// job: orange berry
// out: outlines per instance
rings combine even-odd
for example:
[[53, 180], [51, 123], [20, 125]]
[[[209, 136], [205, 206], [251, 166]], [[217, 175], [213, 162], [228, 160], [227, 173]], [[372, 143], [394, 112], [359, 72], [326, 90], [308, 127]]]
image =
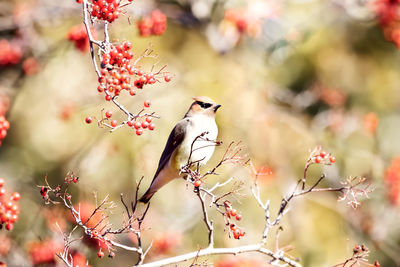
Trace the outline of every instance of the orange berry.
[[104, 256], [104, 252], [100, 251], [97, 253], [97, 255], [99, 258], [103, 258]]
[[112, 117], [112, 111], [106, 111], [105, 116], [108, 118]]
[[235, 209], [231, 209], [233, 210], [230, 210], [230, 215], [233, 217], [237, 215], [235, 214], [237, 214]]
[[144, 103], [144, 107], [149, 108], [151, 106], [151, 102], [148, 100], [147, 99]]

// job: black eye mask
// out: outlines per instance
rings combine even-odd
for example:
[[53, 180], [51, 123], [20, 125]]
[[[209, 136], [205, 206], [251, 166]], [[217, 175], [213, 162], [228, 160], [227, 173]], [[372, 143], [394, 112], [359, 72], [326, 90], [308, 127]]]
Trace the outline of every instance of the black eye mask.
[[212, 105], [213, 104], [207, 103], [205, 103], [200, 101], [196, 101], [196, 102], [201, 108], [206, 109], [211, 107]]

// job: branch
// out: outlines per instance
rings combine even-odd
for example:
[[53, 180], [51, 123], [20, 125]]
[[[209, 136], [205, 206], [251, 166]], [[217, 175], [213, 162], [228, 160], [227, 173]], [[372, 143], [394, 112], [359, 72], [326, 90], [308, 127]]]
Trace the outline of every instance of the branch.
[[249, 245], [231, 248], [208, 248], [196, 251], [178, 256], [165, 259], [141, 265], [143, 267], [155, 267], [169, 265], [184, 262], [197, 257], [216, 255], [227, 254], [232, 254], [234, 255], [251, 252], [257, 252], [266, 255], [270, 256], [272, 259], [280, 261], [294, 267], [301, 267], [302, 265], [295, 261], [287, 257], [283, 256], [278, 253], [275, 253], [265, 248], [263, 248], [261, 244], [257, 244], [253, 245]]

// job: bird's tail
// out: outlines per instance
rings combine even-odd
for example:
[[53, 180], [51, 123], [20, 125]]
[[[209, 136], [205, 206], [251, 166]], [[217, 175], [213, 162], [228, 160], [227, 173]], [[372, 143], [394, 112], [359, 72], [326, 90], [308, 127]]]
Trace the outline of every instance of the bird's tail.
[[155, 193], [157, 192], [155, 190], [154, 192], [150, 190], [152, 188], [150, 187], [146, 192], [139, 200], [141, 202], [147, 204]]

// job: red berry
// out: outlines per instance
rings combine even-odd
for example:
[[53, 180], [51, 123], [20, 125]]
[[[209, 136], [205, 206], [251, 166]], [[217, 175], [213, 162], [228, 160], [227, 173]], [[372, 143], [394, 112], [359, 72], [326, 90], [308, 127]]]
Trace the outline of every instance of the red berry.
[[103, 258], [104, 256], [104, 252], [100, 251], [97, 253], [97, 255], [99, 258]]
[[244, 236], [245, 234], [245, 233], [241, 228], [240, 230], [240, 236]]
[[144, 121], [145, 122], [142, 122], [141, 126], [143, 127], [141, 128], [145, 128], [144, 129], [148, 127], [149, 125], [149, 123], [148, 123]]
[[149, 106], [150, 108], [151, 102], [148, 100], [146, 100], [144, 103], [144, 107], [148, 108]]
[[20, 194], [18, 192], [14, 192], [11, 197], [12, 200], [17, 201], [20, 199]]
[[10, 231], [11, 230], [13, 229], [13, 223], [10, 223], [10, 222], [6, 224], [6, 230]]
[[105, 116], [108, 118], [112, 117], [112, 113], [113, 115], [112, 111], [106, 111]]
[[134, 81], [134, 86], [138, 88], [139, 89], [143, 88], [144, 83], [141, 79], [137, 79], [139, 80]]
[[18, 215], [17, 214], [13, 214], [10, 219], [9, 221], [13, 223], [17, 221], [18, 219]]
[[139, 136], [143, 134], [143, 130], [139, 128], [139, 129], [136, 130], [136, 135], [138, 135]]
[[100, 93], [104, 92], [105, 88], [104, 85], [99, 85], [97, 88], [98, 92]]
[[152, 117], [146, 117], [146, 121], [149, 123], [151, 123], [152, 119]]
[[322, 159], [320, 158], [322, 157], [318, 156], [316, 157], [315, 158], [315, 163], [320, 163]]
[[242, 215], [238, 214], [236, 216], [236, 220], [240, 221], [242, 219]]
[[71, 200], [72, 196], [70, 195], [69, 194], [66, 198], [67, 200]]
[[336, 162], [336, 158], [334, 156], [330, 156], [329, 160], [330, 160], [331, 163], [335, 163]]
[[11, 209], [13, 212], [17, 212], [19, 208], [18, 209], [18, 205], [13, 205], [11, 208]]
[[10, 124], [6, 119], [3, 123], [3, 128], [7, 130], [10, 128]]
[[100, 72], [102, 76], [106, 76], [108, 74], [108, 70], [104, 68], [104, 70], [103, 68]]
[[124, 49], [126, 50], [130, 50], [132, 47], [132, 43], [128, 41], [124, 42]]
[[171, 80], [171, 76], [166, 75], [167, 76], [164, 76], [165, 83], [166, 82], [170, 82]]
[[196, 187], [199, 187], [201, 184], [201, 180], [196, 180], [194, 183], [195, 188]]
[[231, 209], [229, 208], [226, 209], [226, 214], [229, 219], [230, 217], [230, 213]]
[[133, 121], [128, 121], [128, 123], [127, 123], [129, 127], [132, 127], [133, 125]]
[[134, 126], [135, 129], [140, 129], [141, 127], [141, 123], [136, 121], [133, 126]]
[[327, 154], [325, 151], [321, 151], [320, 154], [320, 155], [323, 159]]
[[232, 217], [236, 216], [236, 211], [237, 210], [233, 209], [231, 211], [230, 209], [230, 214]]
[[241, 232], [240, 229], [236, 229], [235, 232], [234, 232], [236, 236], [240, 236]]
[[113, 127], [116, 127], [117, 123], [117, 122], [118, 121], [115, 120], [111, 121], [110, 125]]
[[10, 201], [5, 204], [6, 209], [11, 209], [13, 205], [14, 204]]
[[106, 95], [105, 98], [106, 101], [110, 101], [112, 98], [112, 96], [110, 95]]
[[153, 123], [149, 124], [148, 129], [151, 130], [151, 131], [155, 129], [155, 125], [156, 124]]
[[85, 120], [87, 124], [93, 123], [91, 122], [93, 121], [91, 117], [87, 117]]
[[0, 196], [3, 196], [6, 192], [5, 188], [1, 187], [3, 188], [0, 188]]
[[42, 186], [40, 192], [43, 197], [46, 197], [47, 195], [47, 193], [48, 189], [46, 187]]

